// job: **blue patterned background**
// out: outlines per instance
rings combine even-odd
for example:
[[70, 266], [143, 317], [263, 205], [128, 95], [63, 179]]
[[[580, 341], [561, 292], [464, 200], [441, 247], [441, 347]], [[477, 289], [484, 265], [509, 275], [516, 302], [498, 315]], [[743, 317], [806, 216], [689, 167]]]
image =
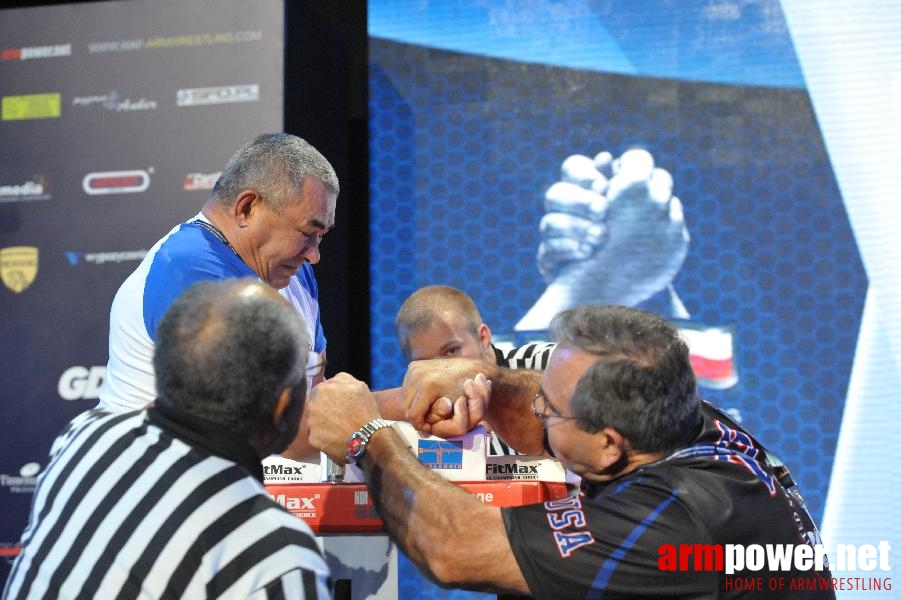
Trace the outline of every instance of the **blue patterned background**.
[[467, 56], [379, 40], [371, 40], [372, 280], [373, 386], [398, 385], [405, 368], [394, 333], [393, 319], [403, 299], [418, 286], [441, 283], [461, 288], [473, 296], [495, 334], [508, 332], [546, 287], [535, 265], [544, 192], [559, 176], [559, 165], [568, 154], [611, 150], [616, 156], [632, 145], [644, 146], [674, 176], [674, 192], [682, 201], [691, 241], [688, 257], [674, 284], [696, 324], [732, 328], [740, 383], [729, 390], [704, 390], [705, 397], [720, 406], [738, 409], [750, 430], [795, 468], [816, 518], [821, 517], [867, 281], [806, 92], [800, 90], [722, 85], [585, 72]]
[[[815, 518], [821, 521], [858, 333], [867, 280], [812, 106], [792, 54], [781, 58], [790, 75], [770, 85], [729, 83], [728, 77], [699, 79], [649, 76], [647, 63], [641, 74], [606, 72], [448, 50], [374, 37], [370, 26], [371, 287], [372, 383], [376, 389], [399, 384], [405, 369], [392, 324], [401, 302], [419, 286], [448, 283], [472, 295], [495, 334], [508, 334], [546, 287], [535, 264], [545, 190], [559, 178], [561, 162], [572, 153], [593, 156], [604, 149], [617, 156], [632, 146], [644, 147], [674, 178], [674, 192], [682, 202], [691, 239], [688, 256], [673, 285], [699, 327], [725, 327], [733, 332], [739, 383], [726, 390], [701, 389], [706, 399], [739, 412], [745, 425], [794, 469]], [[786, 31], [782, 31], [780, 53], [792, 48]], [[429, 597], [439, 591], [418, 591], [412, 586], [405, 593]], [[766, 41], [745, 36], [759, 46]]]

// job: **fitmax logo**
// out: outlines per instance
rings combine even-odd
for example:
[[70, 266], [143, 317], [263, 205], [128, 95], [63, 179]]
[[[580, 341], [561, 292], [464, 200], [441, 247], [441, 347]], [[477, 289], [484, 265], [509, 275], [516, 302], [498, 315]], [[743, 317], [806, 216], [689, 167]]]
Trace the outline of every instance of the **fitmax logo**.
[[501, 474], [538, 475], [538, 466], [536, 465], [499, 464], [487, 464], [487, 470], [489, 474]]
[[279, 494], [275, 496], [270, 496], [275, 502], [292, 512], [305, 511], [314, 513], [306, 516], [314, 516], [316, 509], [314, 501], [319, 495], [312, 497], [300, 497], [288, 496], [284, 494]]
[[304, 467], [299, 467], [284, 465], [264, 465], [264, 473], [267, 475], [303, 475]]

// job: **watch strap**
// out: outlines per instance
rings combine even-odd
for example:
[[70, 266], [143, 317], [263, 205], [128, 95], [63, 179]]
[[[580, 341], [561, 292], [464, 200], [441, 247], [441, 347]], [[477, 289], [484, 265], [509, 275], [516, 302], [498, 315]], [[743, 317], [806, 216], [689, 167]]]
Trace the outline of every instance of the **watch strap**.
[[385, 420], [378, 418], [371, 420], [361, 427], [360, 431], [365, 437], [367, 442], [372, 435], [378, 430], [391, 426], [391, 423]]

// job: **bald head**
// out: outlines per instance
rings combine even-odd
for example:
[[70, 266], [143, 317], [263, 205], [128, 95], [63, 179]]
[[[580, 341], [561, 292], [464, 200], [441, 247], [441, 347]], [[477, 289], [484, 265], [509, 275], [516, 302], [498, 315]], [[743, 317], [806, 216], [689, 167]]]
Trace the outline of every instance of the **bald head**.
[[301, 392], [305, 394], [304, 368], [307, 357], [308, 340], [303, 319], [272, 288], [254, 279], [234, 279], [222, 281], [197, 283], [186, 290], [167, 310], [159, 325], [154, 358], [158, 397], [157, 404], [189, 412], [221, 425], [228, 430], [248, 433], [261, 426], [270, 426], [279, 394], [284, 390], [304, 385]]

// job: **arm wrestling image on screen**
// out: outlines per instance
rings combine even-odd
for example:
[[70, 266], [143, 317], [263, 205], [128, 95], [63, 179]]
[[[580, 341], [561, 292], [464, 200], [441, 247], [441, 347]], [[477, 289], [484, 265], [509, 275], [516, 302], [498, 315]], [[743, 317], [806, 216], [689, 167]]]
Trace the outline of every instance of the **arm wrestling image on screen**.
[[545, 192], [546, 213], [539, 226], [542, 237], [537, 253], [538, 268], [548, 285], [540, 297], [515, 326], [516, 331], [543, 331], [557, 312], [582, 304], [613, 304], [636, 307], [652, 302], [647, 308], [671, 318], [689, 318], [688, 313], [672, 286], [688, 252], [689, 236], [684, 220], [681, 200], [672, 194], [673, 181], [669, 172], [656, 166], [650, 153], [642, 149], [630, 149], [617, 159], [608, 152], [601, 152], [593, 158], [576, 154], [565, 159], [561, 167], [561, 178]]

